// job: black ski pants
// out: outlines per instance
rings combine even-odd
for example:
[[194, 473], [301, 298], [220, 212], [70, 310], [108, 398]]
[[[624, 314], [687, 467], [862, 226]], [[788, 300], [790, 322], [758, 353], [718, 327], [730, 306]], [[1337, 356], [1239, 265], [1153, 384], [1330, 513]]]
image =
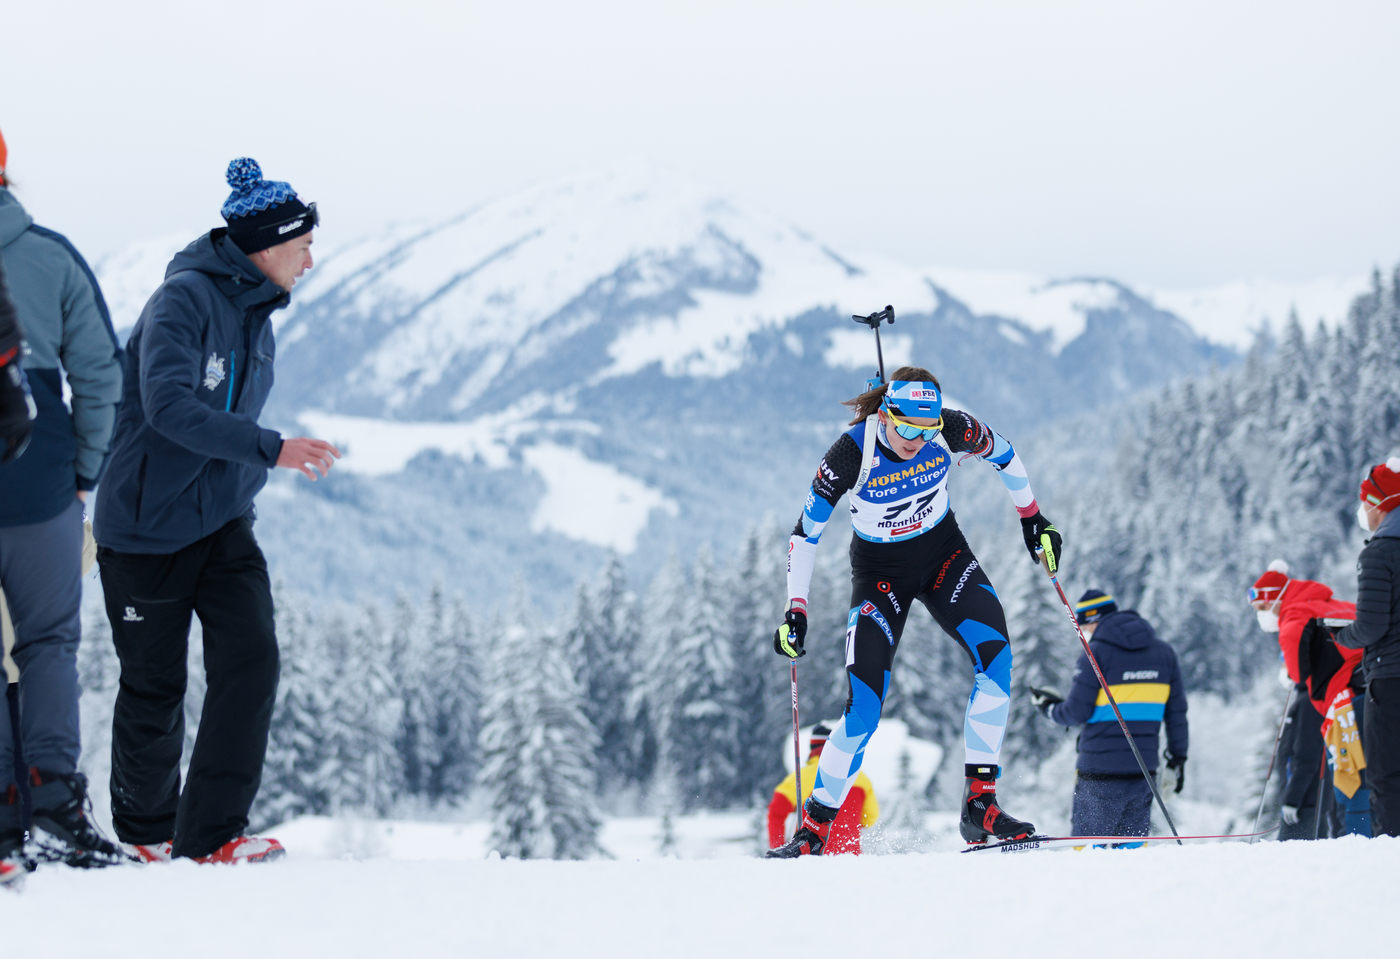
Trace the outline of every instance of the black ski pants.
[[[200, 857], [211, 853], [246, 829], [250, 809], [259, 788], [278, 679], [279, 664], [270, 585], [265, 559], [253, 536], [251, 520], [243, 517], [173, 554], [128, 554], [101, 548], [98, 555], [106, 605], [121, 670], [113, 724], [111, 788], [113, 823], [120, 840], [141, 845], [173, 841], [173, 856]], [[184, 789], [180, 788], [189, 631], [193, 612], [202, 622], [207, 691]]]
[[[851, 550], [853, 588], [847, 638], [847, 668], [852, 690], [846, 711], [861, 707], [859, 691], [870, 690], [879, 698], [872, 702], [877, 709], [885, 697], [897, 649], [913, 599], [921, 601], [944, 632], [956, 641], [968, 655], [975, 675], [965, 725], [965, 763], [997, 765], [1006, 723], [1006, 703], [1010, 694], [1011, 663], [1006, 616], [998, 597], [950, 512], [934, 529], [912, 539], [891, 544], [870, 543], [853, 536]], [[865, 717], [871, 730], [880, 716]]]
[[1368, 683], [1366, 711], [1362, 731], [1363, 750], [1367, 763], [1366, 776], [1371, 791], [1370, 798], [1372, 836], [1400, 836], [1400, 677], [1375, 679]]

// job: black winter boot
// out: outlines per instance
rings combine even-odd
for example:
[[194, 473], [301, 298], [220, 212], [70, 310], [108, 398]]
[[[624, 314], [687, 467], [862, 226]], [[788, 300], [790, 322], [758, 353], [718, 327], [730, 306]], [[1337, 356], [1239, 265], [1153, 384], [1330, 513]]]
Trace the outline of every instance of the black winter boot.
[[59, 774], [31, 768], [30, 773], [34, 810], [30, 841], [34, 850], [34, 857], [40, 861], [65, 863], [71, 866], [86, 868], [123, 864], [134, 860], [106, 838], [89, 820], [90, 803], [87, 799], [87, 780], [83, 774]]
[[990, 837], [999, 840], [1020, 838], [1034, 834], [1035, 830], [1033, 824], [1017, 820], [1004, 813], [996, 803], [995, 782], [1000, 767], [972, 765], [965, 766], [966, 781], [960, 827], [961, 836], [969, 843], [985, 843]]
[[810, 796], [805, 804], [802, 819], [792, 838], [786, 844], [770, 850], [765, 854], [765, 858], [795, 858], [805, 855], [821, 855], [829, 835], [830, 827], [839, 810], [820, 804]]

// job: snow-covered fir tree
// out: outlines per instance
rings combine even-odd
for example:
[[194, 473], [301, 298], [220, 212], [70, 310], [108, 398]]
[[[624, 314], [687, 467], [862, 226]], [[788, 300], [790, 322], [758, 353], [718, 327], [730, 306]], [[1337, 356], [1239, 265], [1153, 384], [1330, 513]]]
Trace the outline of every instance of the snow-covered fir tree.
[[485, 666], [470, 616], [459, 596], [448, 602], [440, 584], [434, 584], [428, 596], [423, 621], [424, 635], [428, 637], [424, 675], [427, 707], [425, 711], [432, 745], [425, 773], [426, 795], [432, 803], [464, 800], [470, 792], [480, 761], [476, 740], [479, 727], [482, 690], [481, 676]]
[[438, 744], [433, 734], [435, 705], [430, 680], [430, 651], [434, 640], [419, 612], [406, 593], [400, 591], [395, 600], [389, 652], [389, 681], [400, 702], [398, 726], [394, 741], [403, 775], [402, 793], [411, 797], [427, 797], [429, 769], [439, 763]]
[[309, 597], [288, 590], [281, 582], [275, 582], [273, 589], [276, 628], [280, 654], [280, 679], [264, 766], [262, 783], [251, 819], [260, 829], [304, 814], [325, 815], [331, 808], [335, 785], [327, 776], [331, 759], [325, 725], [329, 715], [327, 695], [330, 685], [330, 664], [309, 608]]
[[598, 740], [585, 711], [584, 700], [559, 637], [538, 624], [529, 608], [530, 598], [523, 586], [516, 590], [511, 621], [495, 620], [488, 632], [487, 693], [479, 742], [483, 759], [479, 780], [492, 809], [491, 846], [505, 856], [524, 858], [584, 859], [600, 854], [597, 839], [601, 822], [596, 806], [596, 776], [593, 763]]

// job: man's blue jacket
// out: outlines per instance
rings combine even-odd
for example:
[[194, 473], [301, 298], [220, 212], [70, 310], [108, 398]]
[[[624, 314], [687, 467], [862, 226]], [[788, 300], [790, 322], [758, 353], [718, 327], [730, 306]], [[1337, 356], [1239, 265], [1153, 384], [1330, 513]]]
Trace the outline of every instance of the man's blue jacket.
[[252, 513], [254, 496], [261, 490], [281, 450], [281, 435], [256, 423], [273, 384], [274, 338], [269, 314], [290, 302], [288, 293], [269, 280], [219, 228], [191, 243], [170, 262], [165, 280], [146, 305], [127, 343], [123, 401], [117, 421], [111, 459], [98, 493], [94, 532], [100, 545], [122, 553], [170, 554], [218, 530], [230, 521]]
[[[1166, 721], [1169, 753], [1185, 758], [1188, 747], [1187, 703], [1177, 657], [1171, 646], [1156, 637], [1151, 625], [1132, 610], [1111, 613], [1101, 619], [1089, 644], [1150, 772], [1157, 768], [1159, 726]], [[1080, 735], [1077, 768], [1082, 772], [1105, 774], [1141, 774], [1135, 760], [1086, 655], [1081, 653], [1067, 700], [1052, 707], [1051, 718], [1062, 726], [1085, 725]]]

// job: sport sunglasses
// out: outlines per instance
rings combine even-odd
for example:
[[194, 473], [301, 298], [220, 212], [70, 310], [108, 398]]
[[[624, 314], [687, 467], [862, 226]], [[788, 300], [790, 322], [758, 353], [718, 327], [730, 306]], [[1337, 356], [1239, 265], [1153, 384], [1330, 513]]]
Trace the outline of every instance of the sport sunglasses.
[[932, 442], [941, 430], [943, 423], [941, 415], [937, 418], [937, 423], [931, 427], [924, 427], [903, 421], [896, 416], [887, 405], [883, 411], [898, 435], [908, 440], [921, 439], [926, 442]]

